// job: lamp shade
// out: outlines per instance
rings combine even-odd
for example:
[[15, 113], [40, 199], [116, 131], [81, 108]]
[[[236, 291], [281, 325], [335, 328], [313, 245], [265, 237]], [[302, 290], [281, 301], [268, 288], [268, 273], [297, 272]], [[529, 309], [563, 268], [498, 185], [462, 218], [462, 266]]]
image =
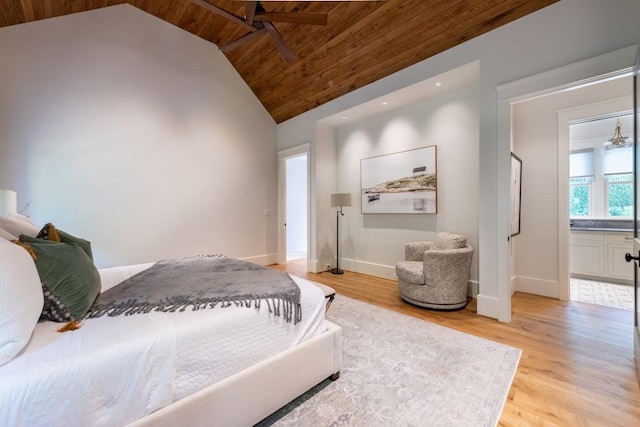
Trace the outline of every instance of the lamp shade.
[[331, 194], [331, 207], [347, 207], [351, 206], [351, 194], [349, 193], [337, 193], [335, 194]]
[[17, 213], [17, 194], [15, 191], [4, 189], [0, 189], [0, 216], [5, 216]]

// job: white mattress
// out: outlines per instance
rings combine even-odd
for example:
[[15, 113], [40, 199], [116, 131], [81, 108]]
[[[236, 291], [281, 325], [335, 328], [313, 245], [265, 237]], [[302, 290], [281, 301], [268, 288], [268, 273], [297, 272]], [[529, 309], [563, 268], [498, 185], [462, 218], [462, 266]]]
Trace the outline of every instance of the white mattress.
[[[87, 319], [79, 330], [61, 334], [54, 331], [61, 325], [51, 322], [39, 322], [30, 342], [20, 355], [0, 368], [0, 425], [23, 426], [55, 425], [78, 426], [113, 426], [124, 425], [297, 344], [324, 331], [325, 304], [322, 291], [306, 279], [293, 277], [301, 290], [303, 320], [295, 325], [268, 313], [268, 308], [263, 304], [261, 309], [229, 307], [178, 313], [151, 313], [143, 315]], [[102, 269], [103, 291], [152, 264]]]

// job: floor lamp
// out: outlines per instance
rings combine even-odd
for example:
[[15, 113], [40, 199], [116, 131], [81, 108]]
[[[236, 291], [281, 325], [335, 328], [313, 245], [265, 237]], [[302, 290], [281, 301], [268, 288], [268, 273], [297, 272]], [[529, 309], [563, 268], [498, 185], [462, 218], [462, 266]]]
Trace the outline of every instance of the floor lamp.
[[331, 194], [331, 207], [339, 207], [339, 210], [336, 211], [336, 267], [330, 271], [334, 274], [342, 274], [345, 272], [339, 268], [339, 220], [340, 216], [344, 216], [342, 209], [344, 207], [351, 207], [351, 193], [337, 193], [335, 194]]

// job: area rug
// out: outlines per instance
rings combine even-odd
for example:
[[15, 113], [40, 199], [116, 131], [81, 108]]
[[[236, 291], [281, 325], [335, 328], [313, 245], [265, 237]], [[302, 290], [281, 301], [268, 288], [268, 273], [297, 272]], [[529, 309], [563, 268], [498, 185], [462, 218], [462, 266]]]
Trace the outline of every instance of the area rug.
[[327, 318], [343, 328], [343, 367], [338, 381], [325, 381], [261, 422], [257, 426], [331, 426], [336, 427], [361, 426], [497, 426], [520, 356], [521, 350], [424, 321], [343, 296], [337, 295], [327, 314]]

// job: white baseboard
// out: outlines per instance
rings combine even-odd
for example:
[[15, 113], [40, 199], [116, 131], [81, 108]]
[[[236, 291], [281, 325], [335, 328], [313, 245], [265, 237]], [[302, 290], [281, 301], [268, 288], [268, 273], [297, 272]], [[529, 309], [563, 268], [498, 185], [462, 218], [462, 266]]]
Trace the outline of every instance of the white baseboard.
[[[366, 262], [350, 259], [343, 259], [341, 262], [341, 268], [345, 270], [387, 279], [396, 281], [397, 279], [395, 272], [395, 266], [382, 265], [380, 264]], [[479, 285], [478, 281], [469, 281], [467, 291], [467, 295], [473, 298], [477, 298], [479, 291]], [[320, 270], [325, 272], [325, 269]]]
[[387, 279], [392, 280], [397, 280], [395, 273], [395, 266], [390, 266], [366, 262], [350, 259], [341, 259], [341, 268], [345, 270], [364, 274]]
[[516, 291], [553, 298], [559, 298], [559, 286], [557, 281], [553, 281], [535, 278], [519, 276], [515, 276], [512, 281], [514, 286], [511, 288]]
[[263, 266], [278, 263], [277, 254], [265, 254], [263, 255], [248, 257], [239, 258], [239, 259]]
[[467, 294], [468, 296], [473, 298], [477, 298], [479, 293], [479, 282], [477, 281], [470, 280], [468, 284]]
[[491, 297], [479, 294], [477, 296], [477, 314], [491, 318], [498, 319], [499, 310], [498, 303], [498, 299], [494, 297]]

